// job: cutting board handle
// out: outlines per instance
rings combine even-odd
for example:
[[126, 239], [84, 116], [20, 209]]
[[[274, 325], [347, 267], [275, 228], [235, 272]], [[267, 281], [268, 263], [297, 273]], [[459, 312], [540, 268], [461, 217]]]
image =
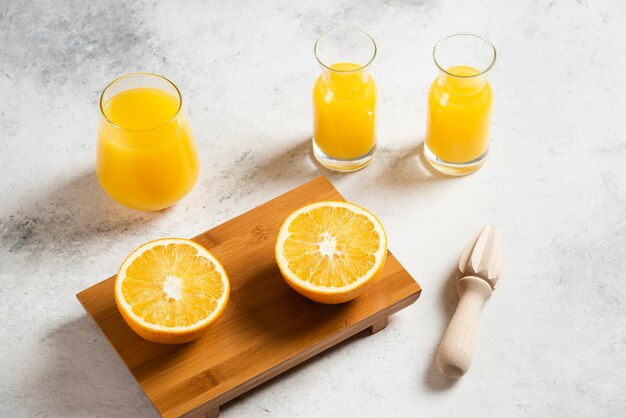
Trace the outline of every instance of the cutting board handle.
[[474, 348], [474, 342], [478, 321], [483, 304], [492, 295], [492, 288], [486, 281], [478, 277], [466, 276], [459, 280], [457, 284], [460, 297], [459, 303], [441, 341], [437, 355], [437, 364], [442, 373], [448, 377], [459, 378], [467, 372], [471, 364]]

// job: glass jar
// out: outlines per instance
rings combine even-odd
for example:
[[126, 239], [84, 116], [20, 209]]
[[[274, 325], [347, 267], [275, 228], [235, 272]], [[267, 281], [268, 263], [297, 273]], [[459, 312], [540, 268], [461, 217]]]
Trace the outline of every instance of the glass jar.
[[486, 75], [495, 63], [496, 51], [492, 43], [479, 35], [471, 34], [456, 34], [444, 38], [435, 45], [432, 56], [440, 74], [432, 83], [428, 96], [427, 124], [424, 153], [427, 160], [436, 170], [449, 175], [466, 175], [479, 169], [487, 157], [489, 146], [489, 133], [491, 121], [492, 101], [492, 91]]
[[337, 171], [352, 171], [360, 169], [368, 165], [374, 156], [376, 149], [376, 107], [377, 95], [375, 83], [368, 71], [376, 56], [376, 44], [370, 36], [361, 30], [352, 28], [338, 28], [325, 33], [317, 41], [314, 48], [315, 55], [323, 73], [318, 77], [313, 90], [313, 148], [315, 157], [322, 165]]

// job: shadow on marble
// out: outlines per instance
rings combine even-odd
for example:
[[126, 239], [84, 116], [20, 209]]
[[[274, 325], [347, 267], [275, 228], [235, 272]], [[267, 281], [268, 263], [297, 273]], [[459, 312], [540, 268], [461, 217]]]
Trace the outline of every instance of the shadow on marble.
[[428, 389], [434, 392], [444, 391], [455, 385], [459, 379], [450, 379], [443, 375], [439, 370], [437, 364], [437, 354], [438, 346], [443, 334], [455, 311], [459, 298], [457, 289], [458, 273], [456, 267], [448, 276], [439, 293], [439, 307], [444, 321], [441, 321], [446, 325], [442, 329], [428, 367], [424, 375], [424, 381]]
[[[219, 200], [231, 199], [235, 196], [243, 197], [258, 191], [260, 185], [271, 183], [276, 185], [287, 180], [296, 180], [303, 183], [316, 177], [321, 174], [312, 162], [310, 139], [300, 139], [295, 140], [287, 148], [277, 149], [275, 154], [268, 157], [261, 157], [250, 150], [245, 152], [229, 167], [219, 173], [220, 177], [233, 178], [233, 183]], [[255, 158], [259, 160], [242, 166], [244, 160]]]
[[314, 157], [311, 144], [311, 138], [298, 139], [294, 141], [294, 145], [282, 151], [278, 154], [272, 157], [266, 162], [256, 167], [252, 174], [256, 177], [270, 179], [274, 179], [283, 176], [294, 177], [306, 179], [311, 179], [321, 175], [331, 176], [334, 172], [322, 166]]
[[[445, 176], [433, 169], [423, 157], [423, 143], [416, 147], [401, 149], [380, 148], [373, 160], [371, 165], [357, 171], [344, 173], [335, 171], [327, 168], [317, 161], [313, 154], [310, 137], [294, 141], [294, 145], [281, 151], [264, 162], [257, 165], [246, 173], [236, 185], [237, 190], [244, 190], [252, 184], [264, 184], [271, 181], [276, 182], [284, 178], [295, 179], [305, 182], [321, 175], [325, 176], [336, 185], [351, 175], [360, 176], [365, 179], [372, 174], [378, 177], [372, 186], [386, 186], [414, 188], [421, 185], [432, 185], [452, 179], [452, 177]], [[380, 166], [384, 167], [381, 171]]]
[[9, 252], [13, 253], [46, 248], [60, 251], [78, 247], [87, 242], [107, 236], [116, 237], [132, 229], [144, 227], [163, 215], [167, 210], [154, 213], [135, 211], [114, 202], [103, 191], [94, 172], [90, 171], [79, 174], [72, 178], [66, 180], [42, 196], [27, 200], [14, 212], [0, 221], [0, 228], [4, 242]]
[[386, 149], [382, 149], [380, 158], [387, 159], [383, 173], [379, 176], [378, 181], [383, 184], [397, 187], [397, 186], [414, 188], [421, 185], [430, 185], [451, 180], [453, 177], [443, 175], [431, 167], [424, 157], [423, 150], [423, 142], [416, 147], [405, 148], [395, 156], [396, 152]]
[[314, 156], [310, 137], [303, 139], [295, 140], [293, 146], [281, 151], [267, 161], [254, 167], [243, 179], [246, 181], [262, 183], [279, 180], [284, 177], [292, 179], [298, 179], [304, 182], [323, 175], [334, 183], [334, 182], [352, 175], [362, 175], [364, 170], [372, 171], [371, 167], [367, 166], [360, 170], [349, 172], [339, 172], [328, 168], [321, 164]]
[[158, 416], [156, 411], [136, 383], [133, 377], [106, 342], [106, 338], [102, 335], [87, 315], [82, 315], [57, 326], [51, 330], [41, 339], [37, 357], [32, 363], [36, 367], [25, 365], [25, 381], [21, 393], [26, 394], [29, 400], [26, 407], [30, 409], [31, 416], [104, 416], [113, 418], [135, 416]]

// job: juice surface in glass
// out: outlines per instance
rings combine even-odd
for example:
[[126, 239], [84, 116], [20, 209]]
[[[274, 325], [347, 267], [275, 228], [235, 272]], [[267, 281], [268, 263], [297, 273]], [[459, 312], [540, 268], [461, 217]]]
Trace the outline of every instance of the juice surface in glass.
[[447, 69], [447, 74], [443, 74], [436, 79], [431, 86], [428, 97], [428, 109], [426, 143], [427, 147], [440, 159], [448, 163], [467, 163], [477, 159], [487, 152], [489, 145], [489, 130], [492, 105], [492, 94], [490, 85], [486, 80], [478, 76], [481, 71], [468, 66], [455, 66]]
[[186, 195], [192, 188], [197, 178], [199, 169], [197, 156], [188, 122], [181, 108], [181, 99], [161, 89], [150, 87], [138, 87], [121, 91], [102, 104], [102, 114], [98, 135], [97, 162], [96, 171], [101, 184], [107, 193], [115, 200], [131, 208], [148, 211], [160, 210], [170, 206]]
[[376, 106], [376, 88], [373, 78], [358, 64], [346, 62], [332, 64], [329, 71], [325, 71], [316, 81], [313, 92], [314, 126], [314, 142], [324, 154], [337, 159], [352, 159], [365, 155], [375, 146], [376, 138], [375, 112]]

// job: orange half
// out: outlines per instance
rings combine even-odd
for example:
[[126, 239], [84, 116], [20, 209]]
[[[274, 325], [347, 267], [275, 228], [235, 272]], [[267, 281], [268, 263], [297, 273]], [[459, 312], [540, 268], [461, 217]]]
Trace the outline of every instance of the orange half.
[[115, 300], [122, 317], [135, 332], [147, 340], [158, 343], [175, 344], [188, 342], [200, 336], [224, 311], [229, 298], [230, 286], [226, 272], [217, 259], [204, 247], [190, 240], [175, 238], [166, 238], [149, 242], [134, 250], [126, 259], [120, 268], [115, 283]]
[[369, 211], [351, 203], [340, 201], [328, 201], [311, 204], [297, 210], [286, 218], [279, 232], [275, 249], [276, 260], [282, 275], [286, 281], [294, 290], [315, 301], [330, 304], [346, 302], [363, 294], [382, 270], [387, 252], [387, 237], [381, 222]]

